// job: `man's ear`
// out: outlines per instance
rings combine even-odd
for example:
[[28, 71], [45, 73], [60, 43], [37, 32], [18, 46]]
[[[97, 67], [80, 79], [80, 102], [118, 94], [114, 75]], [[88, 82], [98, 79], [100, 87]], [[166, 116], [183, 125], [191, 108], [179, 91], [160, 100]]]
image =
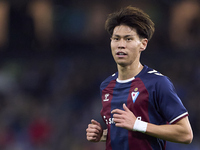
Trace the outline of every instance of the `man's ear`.
[[143, 38], [142, 40], [141, 38], [141, 45], [140, 50], [141, 52], [145, 50], [147, 46], [148, 42], [148, 39], [147, 38]]

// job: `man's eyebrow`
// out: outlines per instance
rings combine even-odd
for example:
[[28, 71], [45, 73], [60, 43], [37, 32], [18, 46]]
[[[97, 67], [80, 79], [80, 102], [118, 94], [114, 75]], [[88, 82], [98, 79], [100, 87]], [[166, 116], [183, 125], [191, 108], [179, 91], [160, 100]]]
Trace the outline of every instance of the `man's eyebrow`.
[[121, 37], [125, 38], [130, 37], [134, 37], [134, 35], [123, 35], [125, 36], [115, 35], [116, 34], [112, 35], [116, 37]]

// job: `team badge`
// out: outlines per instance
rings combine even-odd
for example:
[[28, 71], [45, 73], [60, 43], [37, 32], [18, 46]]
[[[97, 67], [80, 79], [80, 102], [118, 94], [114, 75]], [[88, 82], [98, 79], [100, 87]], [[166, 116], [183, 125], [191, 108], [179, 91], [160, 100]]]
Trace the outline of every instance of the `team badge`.
[[138, 88], [136, 88], [135, 87], [134, 92], [131, 93], [131, 96], [133, 101], [134, 104], [139, 94]]

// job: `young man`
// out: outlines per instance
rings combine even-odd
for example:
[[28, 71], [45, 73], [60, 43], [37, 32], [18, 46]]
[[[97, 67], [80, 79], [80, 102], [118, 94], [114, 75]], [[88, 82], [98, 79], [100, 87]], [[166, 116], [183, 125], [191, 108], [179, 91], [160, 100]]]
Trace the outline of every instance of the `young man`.
[[107, 78], [100, 86], [103, 107], [101, 111], [102, 118], [107, 125], [107, 129], [103, 131], [102, 127], [99, 122], [92, 120], [87, 129], [86, 129], [88, 141], [97, 142], [106, 137], [106, 150], [164, 150], [166, 141], [178, 142], [187, 144], [191, 143], [193, 136], [192, 130], [188, 118], [188, 113], [175, 91], [173, 85], [168, 78], [157, 71], [141, 64], [140, 59], [141, 52], [145, 50], [148, 42], [151, 38], [154, 32], [154, 24], [146, 13], [137, 8], [129, 6], [120, 10], [120, 11], [110, 14], [106, 22], [105, 27], [111, 36], [111, 49], [113, 57], [117, 65], [118, 72]]

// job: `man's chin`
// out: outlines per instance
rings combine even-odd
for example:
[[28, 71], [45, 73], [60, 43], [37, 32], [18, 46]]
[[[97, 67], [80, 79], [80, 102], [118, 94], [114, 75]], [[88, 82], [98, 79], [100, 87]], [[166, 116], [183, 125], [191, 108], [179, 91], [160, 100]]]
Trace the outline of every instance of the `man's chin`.
[[124, 62], [117, 62], [117, 65], [121, 67], [125, 67], [129, 65], [128, 64]]

